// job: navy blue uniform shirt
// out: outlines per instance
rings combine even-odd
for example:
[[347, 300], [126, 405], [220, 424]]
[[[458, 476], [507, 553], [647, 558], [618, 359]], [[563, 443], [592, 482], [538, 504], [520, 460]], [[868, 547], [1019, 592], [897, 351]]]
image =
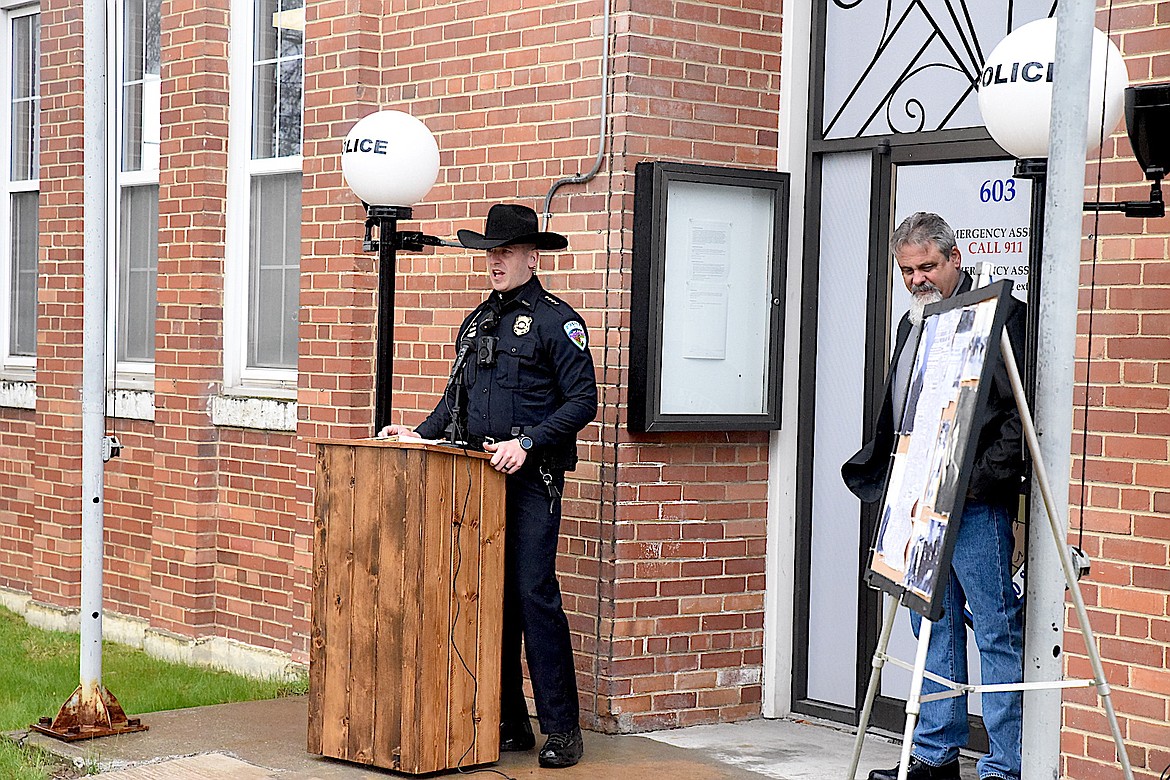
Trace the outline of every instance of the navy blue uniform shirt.
[[[467, 430], [472, 438], [505, 441], [523, 433], [533, 439], [533, 451], [552, 467], [569, 468], [576, 463], [576, 434], [596, 416], [597, 396], [594, 366], [582, 317], [567, 304], [546, 291], [535, 276], [519, 288], [505, 293], [494, 292], [465, 318], [456, 341], [456, 355], [464, 343], [472, 344], [462, 376], [466, 395]], [[440, 437], [451, 422], [450, 389], [428, 418], [416, 430], [424, 438]], [[496, 335], [495, 366], [480, 366], [476, 348], [481, 335]]]

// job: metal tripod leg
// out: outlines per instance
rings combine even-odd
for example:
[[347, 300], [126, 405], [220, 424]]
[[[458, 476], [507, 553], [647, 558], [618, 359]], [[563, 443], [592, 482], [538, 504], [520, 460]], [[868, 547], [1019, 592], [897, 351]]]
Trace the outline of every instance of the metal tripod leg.
[[926, 662], [926, 657], [932, 629], [932, 621], [923, 618], [920, 625], [916, 658], [911, 680], [911, 686], [906, 707], [906, 716], [900, 762], [898, 769], [898, 780], [907, 780], [907, 775], [913, 741], [913, 733], [921, 707], [921, 690]]
[[886, 652], [897, 612], [898, 599], [886, 593], [884, 600], [885, 615], [883, 625], [871, 664], [872, 668], [868, 687], [860, 717], [850, 767], [845, 780], [855, 780], [865, 735], [880, 682], [881, 672], [886, 659]]
[[1106, 681], [1103, 668], [1085, 607], [1076, 578], [1063, 529], [1059, 521], [1047, 474], [1041, 456], [1039, 444], [1010, 341], [1006, 331], [1001, 331], [1000, 347], [1006, 365], [1020, 416], [1026, 441], [1033, 460], [1033, 474], [1040, 487], [1053, 540], [1059, 555], [1068, 590], [1072, 598], [1093, 671], [1098, 693], [1102, 701], [1116, 747], [1116, 752], [1126, 780], [1133, 780], [1132, 771], [1120, 729], [1111, 700], [1110, 689]]

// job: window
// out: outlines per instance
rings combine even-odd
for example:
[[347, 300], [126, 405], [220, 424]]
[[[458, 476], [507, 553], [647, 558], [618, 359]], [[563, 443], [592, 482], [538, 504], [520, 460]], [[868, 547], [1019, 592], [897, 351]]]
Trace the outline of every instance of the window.
[[225, 350], [226, 384], [229, 389], [262, 389], [295, 391], [299, 302], [301, 199], [302, 83], [304, 0], [233, 0], [231, 135], [229, 141], [229, 186]]
[[823, 104], [819, 129], [824, 139], [848, 139], [982, 126], [974, 86], [984, 59], [1006, 34], [1029, 21], [1052, 14], [1053, 0], [1019, 0], [1013, 3], [983, 3], [979, 2], [887, 4], [835, 1], [824, 3], [822, 70]]
[[4, 29], [0, 41], [4, 79], [0, 116], [7, 131], [2, 136], [7, 158], [0, 180], [4, 189], [0, 204], [0, 325], [0, 349], [5, 375], [30, 379], [35, 367], [36, 339], [38, 253], [39, 154], [39, 15], [31, 7], [3, 14]]
[[123, 0], [119, 44], [120, 77], [115, 85], [119, 135], [116, 198], [118, 214], [116, 248], [112, 272], [115, 321], [111, 329], [111, 344], [116, 363], [116, 374], [119, 378], [150, 377], [153, 369], [157, 298], [159, 159], [161, 135], [160, 92], [161, 37], [160, 26], [161, 0]]

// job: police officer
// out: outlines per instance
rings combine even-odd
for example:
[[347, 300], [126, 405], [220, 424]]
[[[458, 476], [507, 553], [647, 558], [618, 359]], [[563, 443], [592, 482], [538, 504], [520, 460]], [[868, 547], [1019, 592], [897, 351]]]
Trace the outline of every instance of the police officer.
[[429, 417], [414, 432], [404, 426], [386, 426], [381, 435], [442, 437], [492, 452], [491, 465], [507, 475], [503, 658], [501, 674], [501, 751], [526, 751], [536, 745], [523, 693], [520, 651], [523, 638], [541, 732], [548, 737], [538, 756], [541, 767], [558, 768], [575, 765], [583, 755], [575, 674], [569, 630], [554, 569], [565, 471], [576, 467], [576, 435], [596, 415], [597, 397], [594, 367], [582, 318], [567, 304], [545, 291], [535, 274], [540, 251], [565, 249], [568, 240], [559, 234], [539, 231], [536, 212], [525, 206], [501, 203], [490, 208], [483, 234], [463, 229], [457, 233], [463, 247], [485, 250], [492, 293], [463, 321], [456, 344], [456, 362], [447, 391]]

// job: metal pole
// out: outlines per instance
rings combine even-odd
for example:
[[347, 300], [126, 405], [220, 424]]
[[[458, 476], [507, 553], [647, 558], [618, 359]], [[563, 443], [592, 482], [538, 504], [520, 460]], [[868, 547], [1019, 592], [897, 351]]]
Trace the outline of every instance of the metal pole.
[[104, 0], [83, 0], [83, 163], [83, 340], [81, 406], [82, 459], [81, 503], [80, 683], [53, 718], [43, 717], [30, 728], [56, 738], [70, 741], [148, 729], [139, 719], [128, 719], [115, 696], [102, 685], [102, 628], [105, 434], [107, 203], [108, 188], [107, 81], [107, 12], [112, 14]]
[[1086, 645], [1086, 651], [1093, 669], [1096, 688], [1105, 711], [1125, 780], [1133, 780], [1132, 770], [1111, 699], [1111, 691], [1107, 681], [1087, 612], [1077, 581], [1067, 543], [1067, 529], [1058, 513], [1060, 498], [1051, 489], [1037, 434], [1033, 424], [1011, 344], [1006, 331], [1001, 331], [1001, 349], [1019, 411], [1025, 440], [1033, 458], [1034, 482], [1047, 518], [1056, 556], [1062, 572], [1064, 583], [1070, 594]]
[[376, 349], [374, 434], [391, 423], [393, 364], [394, 340], [393, 342], [397, 236], [396, 224], [398, 219], [410, 219], [413, 213], [409, 207], [387, 206], [369, 206], [368, 217], [378, 220], [379, 229], [378, 240], [379, 263], [378, 268], [378, 303]]
[[107, 138], [106, 7], [103, 0], [85, 0], [83, 10], [84, 40], [83, 68], [84, 90], [84, 164], [83, 185], [84, 209], [83, 256], [83, 373], [81, 399], [82, 420], [81, 599], [80, 627], [81, 639], [80, 668], [80, 691], [82, 707], [100, 698], [102, 666], [102, 609], [104, 510], [103, 500], [104, 470], [102, 448], [105, 429], [106, 311], [107, 213]]
[[[1062, 519], [1061, 535], [1067, 538], [1068, 478], [1071, 467], [1072, 394], [1082, 227], [1082, 213], [1094, 6], [1093, 0], [1064, 0], [1057, 6], [1057, 27], [1042, 265], [1043, 284], [1037, 299], [1029, 295], [1031, 305], [1039, 307], [1035, 376], [1036, 426], [1043, 460], [1056, 479], [1056, 516]], [[1031, 523], [1029, 531], [1024, 681], [1059, 679], [1063, 660], [1064, 586], [1059, 551], [1046, 541], [1046, 523]], [[1060, 752], [1061, 693], [1057, 690], [1037, 690], [1024, 693], [1023, 744], [1022, 780], [1052, 780], [1058, 776]], [[1039, 487], [1033, 483], [1029, 515], [1037, 519], [1047, 513]]]
[[877, 646], [871, 662], [871, 674], [860, 717], [849, 770], [846, 775], [846, 780], [855, 779], [864, 743], [865, 734], [868, 727], [874, 701], [878, 692], [882, 669], [885, 663], [889, 640], [895, 621], [899, 604], [898, 599], [886, 593], [884, 600], [885, 615]]
[[928, 648], [932, 631], [932, 622], [924, 617], [920, 623], [915, 665], [912, 672], [911, 683], [906, 706], [906, 719], [904, 729], [900, 760], [898, 768], [898, 780], [907, 780], [909, 766], [913, 744], [913, 735], [921, 707], [921, 692], [927, 659]]

